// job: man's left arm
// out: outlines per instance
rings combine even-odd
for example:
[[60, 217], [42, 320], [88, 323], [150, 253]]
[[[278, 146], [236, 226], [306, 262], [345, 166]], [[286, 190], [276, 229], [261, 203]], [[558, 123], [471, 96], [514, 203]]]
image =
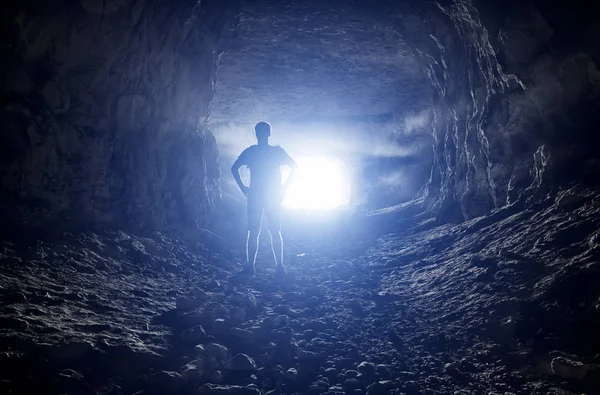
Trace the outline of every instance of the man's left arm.
[[239, 188], [244, 195], [248, 197], [249, 188], [243, 184], [239, 171], [240, 167], [246, 164], [245, 158], [246, 154], [245, 150], [238, 158], [231, 167], [231, 171], [234, 178]]

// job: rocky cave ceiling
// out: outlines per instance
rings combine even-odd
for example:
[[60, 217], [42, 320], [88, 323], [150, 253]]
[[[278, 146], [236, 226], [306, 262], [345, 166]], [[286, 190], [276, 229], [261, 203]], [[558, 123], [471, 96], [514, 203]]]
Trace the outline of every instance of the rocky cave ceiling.
[[251, 123], [263, 119], [274, 121], [328, 121], [360, 119], [378, 119], [403, 110], [421, 108], [431, 96], [429, 85], [415, 60], [412, 50], [402, 39], [398, 31], [398, 18], [384, 2], [341, 1], [259, 1], [246, 3], [235, 38], [221, 59], [216, 92], [211, 109], [211, 122], [215, 124], [231, 121]]

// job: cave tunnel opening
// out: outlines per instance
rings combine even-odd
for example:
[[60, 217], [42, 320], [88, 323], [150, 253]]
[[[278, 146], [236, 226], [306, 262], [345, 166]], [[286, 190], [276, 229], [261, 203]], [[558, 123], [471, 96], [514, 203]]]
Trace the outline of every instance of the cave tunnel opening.
[[253, 123], [263, 120], [273, 124], [272, 144], [281, 144], [293, 157], [326, 156], [343, 161], [348, 170], [350, 189], [349, 208], [372, 209], [394, 205], [414, 198], [428, 180], [433, 160], [431, 129], [432, 114], [430, 106], [433, 95], [425, 74], [420, 70], [408, 44], [399, 35], [396, 16], [386, 12], [389, 6], [371, 7], [354, 1], [343, 6], [335, 2], [312, 9], [315, 4], [286, 4], [279, 2], [254, 2], [247, 4], [241, 16], [235, 39], [221, 58], [215, 95], [211, 108], [209, 127], [216, 137], [221, 160], [222, 192], [227, 198], [244, 200], [229, 175], [228, 166], [244, 148], [253, 143]]

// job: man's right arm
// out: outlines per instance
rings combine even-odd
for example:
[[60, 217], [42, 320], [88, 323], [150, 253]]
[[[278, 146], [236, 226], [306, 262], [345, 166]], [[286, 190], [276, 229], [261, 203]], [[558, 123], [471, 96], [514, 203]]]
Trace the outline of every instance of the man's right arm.
[[248, 196], [248, 194], [249, 188], [243, 184], [239, 171], [239, 168], [245, 164], [244, 161], [244, 151], [237, 159], [233, 164], [231, 168], [231, 171], [234, 178], [236, 182], [242, 193], [246, 196]]

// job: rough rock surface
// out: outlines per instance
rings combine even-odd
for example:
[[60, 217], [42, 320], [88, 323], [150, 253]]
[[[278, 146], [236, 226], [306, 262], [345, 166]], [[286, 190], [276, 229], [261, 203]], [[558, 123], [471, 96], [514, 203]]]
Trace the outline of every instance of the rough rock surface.
[[[402, 37], [413, 49], [434, 89], [433, 123], [434, 145], [434, 166], [424, 194], [441, 221], [458, 221], [473, 218], [520, 199], [524, 200], [573, 179], [592, 179], [597, 183], [598, 155], [585, 147], [598, 142], [596, 133], [598, 97], [600, 90], [600, 74], [590, 54], [598, 50], [593, 45], [583, 52], [581, 45], [553, 50], [551, 46], [552, 29], [531, 2], [510, 1], [494, 6], [482, 1], [458, 0], [457, 1], [408, 3], [398, 2], [398, 9], [402, 16]], [[575, 37], [582, 44], [588, 39], [584, 35]], [[570, 20], [573, 24], [584, 23], [585, 18]], [[563, 4], [565, 10], [570, 4]]]
[[218, 87], [211, 116], [213, 122], [235, 121], [240, 122], [254, 122], [262, 118], [276, 121], [336, 120], [346, 118], [356, 120], [398, 113], [410, 108], [420, 109], [431, 95], [425, 76], [420, 71], [410, 48], [399, 35], [396, 28], [397, 21], [391, 7], [382, 2], [376, 6], [366, 6], [363, 0], [336, 0], [324, 2], [313, 0], [295, 2], [259, 0], [246, 2], [236, 34], [237, 38], [224, 56], [219, 73]]
[[10, 2], [2, 4], [2, 52], [4, 76], [0, 90], [3, 99], [0, 116], [0, 170], [2, 217], [23, 221], [32, 216], [108, 224], [141, 229], [189, 226], [205, 220], [209, 207], [218, 195], [219, 173], [215, 140], [205, 126], [209, 105], [212, 99], [218, 58], [228, 40], [238, 10], [234, 1], [224, 4], [213, 1], [103, 1], [88, 0], [59, 6], [48, 2]]
[[[200, 245], [193, 248], [179, 240], [157, 234], [141, 237], [119, 232], [56, 235], [46, 238], [7, 240], [1, 244], [0, 305], [0, 393], [54, 393], [150, 394], [365, 393], [374, 394], [599, 394], [600, 297], [596, 285], [599, 279], [599, 193], [577, 185], [542, 200], [525, 211], [511, 206], [459, 225], [438, 226], [430, 215], [423, 214], [419, 201], [359, 218], [330, 232], [291, 238], [289, 246], [289, 275], [277, 281], [265, 250], [260, 256], [257, 275], [247, 281], [230, 277], [241, 265]], [[179, 334], [201, 324], [207, 335], [195, 344], [183, 340]], [[199, 296], [202, 302], [198, 307], [176, 308], [177, 298]], [[232, 335], [231, 327], [255, 334], [251, 343]], [[232, 314], [237, 308], [246, 311], [242, 322]], [[318, 298], [319, 304], [307, 306], [307, 302]]]

